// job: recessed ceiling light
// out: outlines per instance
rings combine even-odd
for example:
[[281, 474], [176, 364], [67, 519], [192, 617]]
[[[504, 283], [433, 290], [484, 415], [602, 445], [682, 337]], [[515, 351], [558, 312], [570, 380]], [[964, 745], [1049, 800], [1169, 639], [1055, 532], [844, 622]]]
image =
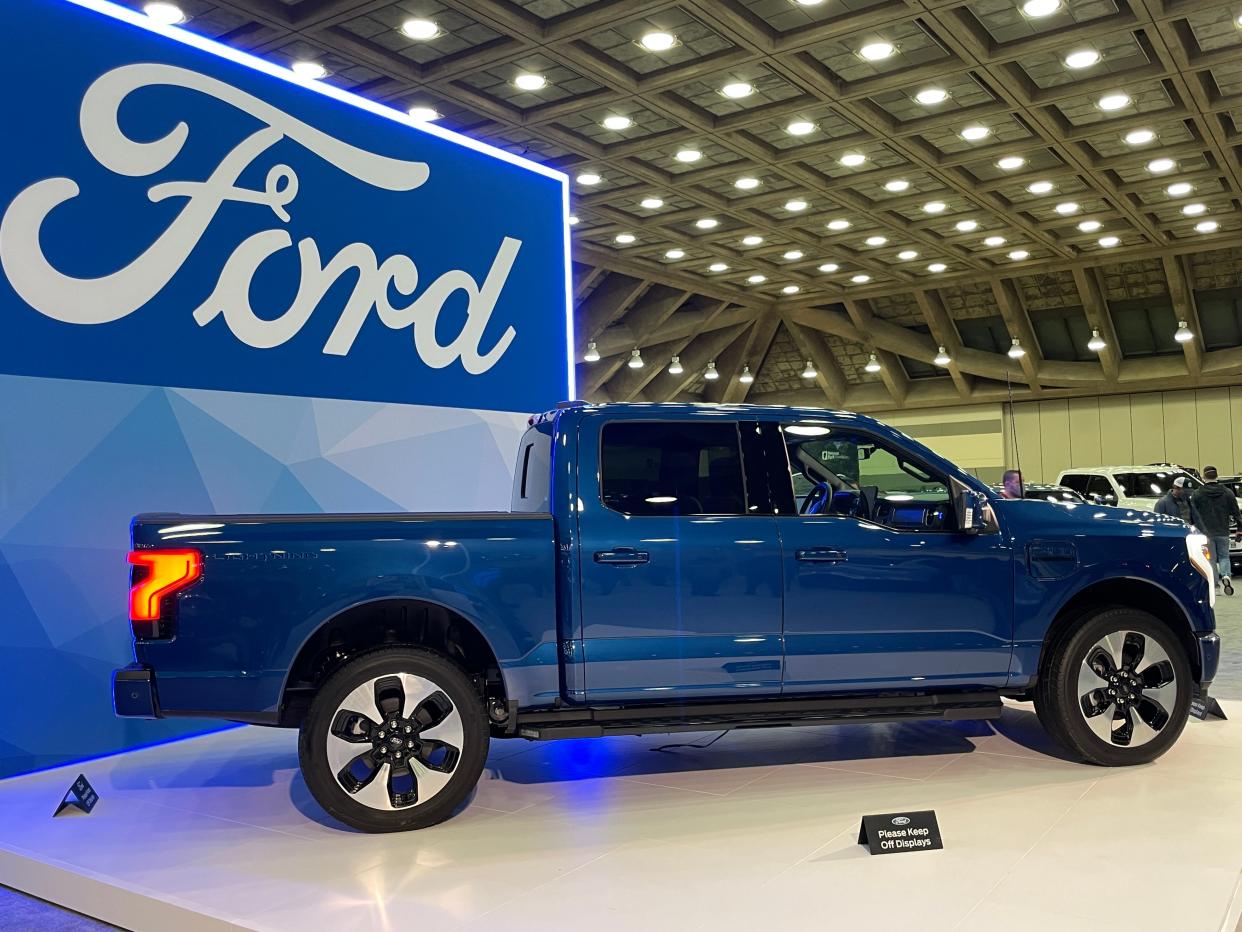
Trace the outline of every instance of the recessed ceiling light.
[[784, 206], [786, 210], [793, 212], [797, 212], [805, 210], [809, 205], [804, 199], [793, 199], [786, 202]]
[[569, 225], [573, 226], [579, 224], [579, 218], [575, 215], [570, 214], [568, 218]]
[[1165, 189], [1166, 194], [1173, 197], [1181, 197], [1191, 193], [1194, 189], [1193, 184], [1186, 182], [1178, 182], [1170, 185]]
[[859, 273], [852, 276], [850, 281], [856, 284], [861, 284], [871, 281], [871, 276], [864, 273]]
[[1061, 6], [1060, 0], [1027, 0], [1022, 6], [1022, 10], [1028, 17], [1035, 18], [1041, 18], [1055, 13]]
[[164, 25], [176, 25], [186, 22], [187, 17], [178, 5], [168, 2], [149, 2], [143, 5], [143, 12], [151, 19]]
[[894, 45], [885, 41], [876, 41], [865, 45], [860, 48], [858, 54], [864, 59], [868, 61], [879, 61], [890, 57], [896, 50]]
[[1176, 167], [1175, 161], [1169, 158], [1158, 158], [1149, 162], [1146, 167], [1148, 171], [1154, 174], [1166, 173], [1172, 170]]
[[839, 264], [832, 262], [827, 262], [818, 266], [818, 270], [825, 273], [832, 273], [839, 270]]
[[1098, 107], [1102, 110], [1110, 112], [1122, 109], [1130, 105], [1131, 99], [1128, 94], [1121, 92], [1116, 92], [1100, 97], [1097, 103]]
[[1119, 244], [1119, 237], [1115, 236], [1104, 236], [1097, 241], [1099, 245], [1104, 248], [1112, 248]]
[[420, 122], [432, 122], [440, 119], [440, 113], [434, 108], [427, 106], [415, 106], [408, 109], [407, 114], [414, 120]]
[[947, 206], [943, 201], [931, 201], [924, 204], [921, 209], [925, 212], [933, 214], [943, 212]]
[[1014, 261], [1019, 261], [1027, 259], [1030, 255], [1027, 250], [1017, 249], [1008, 253], [1008, 258]]
[[1007, 156], [997, 161], [997, 167], [1006, 171], [1011, 171], [1022, 167], [1026, 162], [1025, 158], [1020, 156]]
[[826, 224], [827, 229], [834, 231], [842, 231], [850, 228], [851, 222], [842, 218], [838, 218], [830, 221]]
[[647, 33], [642, 36], [640, 40], [641, 46], [649, 51], [657, 52], [666, 51], [672, 48], [677, 44], [677, 40], [675, 36], [669, 33], [656, 31]]
[[662, 208], [665, 202], [660, 197], [646, 197], [639, 203], [643, 208], [652, 210]]
[[695, 226], [699, 229], [708, 230], [713, 229], [719, 225], [719, 219], [712, 217], [704, 217], [695, 221]]
[[885, 245], [887, 242], [887, 237], [880, 235], [876, 235], [866, 238], [865, 243], [867, 246], [876, 247]]
[[525, 91], [535, 91], [544, 88], [547, 84], [547, 79], [542, 75], [531, 73], [521, 73], [516, 76], [513, 82], [516, 87]]
[[317, 80], [326, 77], [329, 73], [327, 69], [320, 63], [312, 61], [295, 61], [290, 66], [292, 71], [300, 77], [308, 79], [313, 79]]
[[1079, 211], [1080, 205], [1076, 202], [1069, 201], [1056, 204], [1054, 209], [1059, 214], [1065, 216], [1071, 215]]
[[732, 82], [721, 87], [721, 94], [730, 99], [741, 99], [751, 95], [754, 91], [754, 87], [750, 84], [745, 82]]
[[797, 294], [800, 290], [799, 285], [790, 284], [782, 287], [782, 293], [788, 295]]
[[686, 254], [684, 250], [680, 249], [670, 249], [664, 254], [666, 259], [673, 260], [678, 260], [684, 258]]
[[629, 128], [634, 124], [630, 117], [622, 115], [609, 115], [603, 120], [601, 125], [606, 129], [614, 131], [620, 131]]
[[756, 188], [760, 185], [760, 180], [756, 178], [747, 176], [740, 178], [735, 181], [735, 187], [742, 190], [752, 190]]
[[784, 260], [794, 261], [802, 259], [804, 255], [803, 251], [795, 249], [792, 249], [785, 252], [783, 255]]
[[1054, 186], [1052, 182], [1048, 181], [1037, 181], [1028, 185], [1026, 189], [1030, 194], [1041, 195], [1051, 192]]
[[928, 265], [927, 268], [928, 272], [937, 273], [944, 272], [947, 268], [947, 264], [940, 262], [935, 262]]
[[979, 224], [976, 220], [970, 219], [965, 219], [955, 223], [955, 229], [961, 232], [971, 232], [977, 229]]
[[692, 163], [702, 159], [702, 152], [696, 149], [683, 149], [678, 151], [675, 155], [677, 161], [685, 163]]
[[1149, 129], [1137, 129], [1126, 133], [1123, 139], [1126, 144], [1133, 146], [1139, 146], [1147, 144], [1153, 141], [1156, 137], [1155, 132]]
[[1196, 232], [1203, 233], [1208, 233], [1215, 232], [1219, 227], [1219, 223], [1214, 220], [1205, 220], [1196, 224], [1194, 228]]
[[615, 236], [615, 242], [622, 245], [628, 245], [636, 242], [636, 236], [631, 233], [620, 233]]
[[440, 35], [440, 29], [434, 21], [427, 19], [407, 19], [401, 24], [400, 31], [409, 38], [422, 41], [430, 40]]
[[984, 239], [984, 245], [991, 248], [996, 248], [1004, 245], [1006, 241], [1005, 237], [1001, 236], [989, 236]]
[[1101, 227], [1101, 222], [1097, 220], [1085, 220], [1077, 224], [1077, 229], [1082, 232], [1087, 233], [1092, 233], [1098, 231]]
[[961, 132], [959, 136], [968, 141], [978, 141], [987, 137], [991, 131], [989, 127], [977, 124], [965, 127]]
[[907, 250], [903, 250], [897, 254], [897, 258], [903, 261], [910, 261], [917, 258], [919, 254], [916, 250], [908, 249]]
[[1064, 60], [1066, 67], [1077, 70], [1091, 67], [1100, 61], [1101, 56], [1099, 52], [1093, 49], [1083, 49], [1068, 54]]
[[767, 280], [765, 275], [756, 273], [751, 275], [747, 278], [747, 282], [751, 284], [761, 284]]
[[741, 241], [744, 246], [756, 246], [762, 244], [764, 240], [763, 236], [751, 234], [743, 237]]
[[1182, 208], [1182, 213], [1187, 216], [1195, 216], [1200, 215], [1206, 212], [1207, 208], [1205, 204], [1196, 202], [1184, 205]]
[[576, 179], [579, 184], [586, 186], [591, 186], [599, 184], [603, 179], [598, 173], [590, 172], [585, 172], [578, 175]]
[[918, 103], [929, 106], [940, 103], [947, 99], [949, 95], [944, 89], [937, 87], [929, 87], [921, 90], [914, 96]]
[[893, 179], [884, 184], [885, 190], [895, 193], [901, 192], [907, 190], [910, 186], [910, 182], [904, 179]]
[[716, 262], [709, 265], [709, 271], [717, 273], [727, 271], [729, 267], [725, 262]]
[[841, 156], [839, 160], [840, 164], [846, 167], [856, 167], [861, 165], [867, 160], [864, 154], [856, 152], [849, 152]]
[[786, 128], [787, 133], [794, 136], [803, 136], [808, 135], [814, 132], [816, 128], [816, 124], [812, 122], [803, 120], [796, 120], [789, 123]]

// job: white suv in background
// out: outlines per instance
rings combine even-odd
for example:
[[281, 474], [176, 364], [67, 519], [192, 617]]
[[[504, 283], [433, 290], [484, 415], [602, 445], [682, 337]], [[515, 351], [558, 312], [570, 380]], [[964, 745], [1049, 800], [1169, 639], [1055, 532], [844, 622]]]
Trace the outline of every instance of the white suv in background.
[[1175, 478], [1185, 477], [1193, 490], [1204, 484], [1185, 470], [1178, 467], [1152, 466], [1108, 466], [1104, 467], [1079, 467], [1061, 471], [1056, 484], [1068, 487], [1080, 493], [1089, 501], [1141, 510], [1153, 510], [1156, 502], [1168, 492]]

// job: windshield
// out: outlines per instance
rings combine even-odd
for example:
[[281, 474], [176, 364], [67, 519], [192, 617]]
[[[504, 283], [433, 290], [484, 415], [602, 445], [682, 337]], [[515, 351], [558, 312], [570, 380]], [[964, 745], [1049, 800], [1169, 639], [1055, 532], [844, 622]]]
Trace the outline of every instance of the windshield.
[[1198, 488], [1203, 484], [1185, 472], [1177, 471], [1152, 471], [1150, 472], [1126, 473], [1115, 474], [1114, 478], [1121, 487], [1125, 497], [1146, 498], [1159, 498], [1168, 492], [1174, 479], [1181, 477], [1185, 479], [1191, 488]]

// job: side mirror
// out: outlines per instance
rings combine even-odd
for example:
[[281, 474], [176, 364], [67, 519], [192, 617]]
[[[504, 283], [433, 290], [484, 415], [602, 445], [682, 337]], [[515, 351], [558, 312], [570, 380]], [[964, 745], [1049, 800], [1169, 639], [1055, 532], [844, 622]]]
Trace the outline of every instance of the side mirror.
[[951, 482], [958, 531], [967, 534], [978, 534], [988, 529], [991, 523], [990, 508], [987, 497], [954, 478]]

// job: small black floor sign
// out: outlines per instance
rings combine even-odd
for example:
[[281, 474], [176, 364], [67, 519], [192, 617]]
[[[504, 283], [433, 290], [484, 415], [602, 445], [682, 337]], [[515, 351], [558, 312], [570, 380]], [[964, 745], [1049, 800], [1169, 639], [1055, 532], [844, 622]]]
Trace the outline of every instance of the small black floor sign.
[[1218, 701], [1212, 697], [1197, 696], [1192, 699], [1190, 713], [1195, 719], [1205, 720], [1210, 716], [1225, 720], [1226, 716]]
[[934, 810], [920, 811], [863, 816], [857, 843], [869, 845], [870, 854], [885, 854], [911, 851], [943, 849], [942, 839]]
[[99, 799], [97, 794], [83, 773], [79, 775], [65, 795], [52, 816], [58, 815], [68, 807], [74, 807], [86, 813], [90, 813]]

